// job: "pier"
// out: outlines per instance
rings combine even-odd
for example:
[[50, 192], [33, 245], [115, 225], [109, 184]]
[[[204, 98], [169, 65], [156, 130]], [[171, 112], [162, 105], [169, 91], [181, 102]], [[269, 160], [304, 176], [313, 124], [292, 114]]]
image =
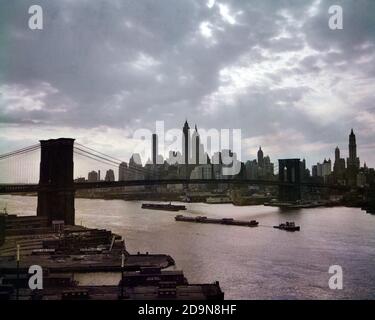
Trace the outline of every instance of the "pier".
[[[83, 226], [67, 225], [61, 220], [53, 220], [51, 224], [47, 217], [29, 216], [20, 216], [4, 214], [1, 223], [3, 242], [0, 246], [0, 298], [26, 300], [42, 299], [53, 300], [78, 300], [157, 299], [189, 300], [223, 299], [224, 295], [218, 282], [202, 284], [190, 284], [181, 271], [164, 271], [163, 269], [175, 265], [175, 261], [170, 255], [164, 254], [138, 253], [132, 254], [127, 251], [122, 237], [108, 230], [88, 228]], [[99, 285], [81, 286], [74, 278], [75, 273], [118, 272], [121, 279], [118, 285]], [[28, 288], [29, 268], [34, 265], [40, 266], [43, 271], [43, 289], [35, 291]]]

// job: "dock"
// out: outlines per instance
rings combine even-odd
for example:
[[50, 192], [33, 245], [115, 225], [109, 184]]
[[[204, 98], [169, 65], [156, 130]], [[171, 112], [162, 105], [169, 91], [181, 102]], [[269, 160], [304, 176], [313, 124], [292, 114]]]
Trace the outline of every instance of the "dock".
[[29, 289], [20, 289], [19, 296], [19, 300], [167, 300], [224, 300], [224, 295], [218, 283], [210, 284], [198, 284], [182, 285], [169, 288], [165, 288], [158, 286], [147, 286], [123, 287], [123, 294], [121, 297], [121, 288], [114, 285], [92, 286], [66, 287], [62, 289], [57, 287], [44, 289], [42, 293], [34, 293]]
[[[153, 254], [148, 252], [132, 254], [126, 250], [125, 242], [120, 235], [114, 234], [110, 230], [91, 228], [73, 225], [64, 225], [64, 221], [52, 221], [51, 225], [44, 217], [28, 216], [3, 215], [0, 222], [2, 241], [0, 245], [0, 299], [41, 300], [97, 300], [140, 299], [201, 300], [214, 299], [223, 300], [224, 294], [220, 288], [219, 283], [190, 284], [181, 271], [163, 271], [169, 267], [175, 265], [175, 261], [170, 255], [157, 253]], [[81, 273], [97, 273], [99, 272], [117, 272], [124, 277], [117, 285], [99, 285], [81, 286], [74, 278], [74, 274]], [[29, 268], [33, 265], [42, 266], [44, 289], [33, 291], [28, 288]], [[17, 264], [17, 248], [19, 248], [19, 260]]]
[[[52, 273], [78, 273], [101, 272], [114, 272], [121, 271], [121, 254], [118, 252], [113, 252], [111, 253], [76, 255], [72, 254], [68, 255], [33, 255], [23, 256], [20, 262], [20, 271], [27, 271], [31, 265], [38, 265]], [[174, 260], [171, 256], [163, 254], [128, 254], [126, 257], [126, 263], [123, 269], [131, 271], [138, 270], [143, 267], [155, 267], [166, 268], [175, 264]], [[15, 258], [10, 260], [8, 257], [0, 257], [0, 274], [14, 274], [17, 270]]]

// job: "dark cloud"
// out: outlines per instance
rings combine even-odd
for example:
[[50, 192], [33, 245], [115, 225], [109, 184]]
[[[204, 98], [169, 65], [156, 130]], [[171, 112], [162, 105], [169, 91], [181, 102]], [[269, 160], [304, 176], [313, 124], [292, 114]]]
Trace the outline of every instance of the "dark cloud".
[[[204, 1], [192, 0], [93, 1], [83, 0], [37, 1], [44, 8], [44, 31], [32, 31], [27, 28], [28, 8], [35, 2], [26, 0], [5, 0], [0, 3], [1, 33], [0, 69], [0, 123], [4, 130], [10, 126], [22, 129], [37, 128], [37, 133], [70, 128], [71, 133], [108, 128], [123, 130], [128, 133], [140, 127], [153, 128], [155, 120], [165, 120], [167, 127], [180, 126], [186, 117], [204, 128], [241, 128], [244, 139], [255, 137], [260, 141], [265, 138], [271, 151], [278, 144], [289, 144], [290, 130], [299, 137], [297, 148], [311, 146], [310, 162], [324, 158], [338, 144], [346, 148], [348, 132], [352, 126], [363, 132], [363, 144], [373, 141], [375, 132], [367, 115], [374, 115], [373, 102], [375, 67], [375, 2], [370, 0], [358, 2], [346, 0], [339, 1], [344, 11], [344, 30], [329, 30], [328, 25], [328, 7], [338, 1], [302, 1], [298, 0], [264, 1], [218, 1], [210, 8]], [[259, 143], [254, 141], [253, 146], [244, 149], [245, 157], [249, 157]], [[2, 137], [3, 146], [13, 137]], [[286, 141], [277, 141], [281, 136]]]

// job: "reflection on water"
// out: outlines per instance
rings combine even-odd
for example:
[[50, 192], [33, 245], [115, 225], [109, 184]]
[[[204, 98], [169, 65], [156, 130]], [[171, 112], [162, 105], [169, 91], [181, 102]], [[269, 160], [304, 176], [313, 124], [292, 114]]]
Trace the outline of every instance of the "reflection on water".
[[[187, 204], [186, 215], [204, 215], [210, 217], [229, 217], [237, 219], [257, 219], [261, 225], [257, 228], [253, 228], [207, 224], [198, 224], [174, 221], [175, 212], [148, 210], [141, 209], [141, 201], [128, 202], [119, 200], [76, 199], [76, 223], [92, 227], [111, 229], [125, 238], [127, 249], [131, 252], [167, 253], [173, 256], [178, 268], [183, 269], [190, 282], [212, 282], [218, 279], [227, 299], [325, 299], [360, 298], [375, 299], [375, 217], [355, 208], [326, 208], [304, 209], [293, 211], [282, 211], [277, 208], [259, 206], [237, 207], [230, 204]], [[7, 204], [8, 213], [35, 214], [36, 197], [0, 196], [0, 208]], [[328, 285], [328, 269], [330, 265], [341, 265], [344, 273], [344, 290], [329, 290]], [[272, 226], [291, 219], [301, 226], [301, 232], [290, 233], [272, 228]], [[105, 275], [105, 280], [118, 281], [118, 274]], [[81, 279], [86, 283], [90, 283], [90, 276], [84, 275]]]

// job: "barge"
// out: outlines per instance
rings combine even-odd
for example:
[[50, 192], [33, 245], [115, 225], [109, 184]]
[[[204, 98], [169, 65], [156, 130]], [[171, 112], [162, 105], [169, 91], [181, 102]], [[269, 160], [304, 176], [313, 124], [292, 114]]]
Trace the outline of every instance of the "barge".
[[174, 205], [170, 203], [168, 204], [161, 204], [147, 203], [143, 203], [142, 205], [142, 209], [161, 210], [169, 211], [173, 211], [186, 210], [186, 206], [184, 205]]
[[248, 221], [240, 220], [235, 220], [232, 218], [221, 218], [223, 219], [208, 218], [204, 216], [191, 217], [189, 216], [177, 215], [175, 218], [176, 221], [190, 222], [201, 223], [222, 224], [227, 225], [243, 226], [252, 227], [257, 227], [260, 223], [255, 220]]

